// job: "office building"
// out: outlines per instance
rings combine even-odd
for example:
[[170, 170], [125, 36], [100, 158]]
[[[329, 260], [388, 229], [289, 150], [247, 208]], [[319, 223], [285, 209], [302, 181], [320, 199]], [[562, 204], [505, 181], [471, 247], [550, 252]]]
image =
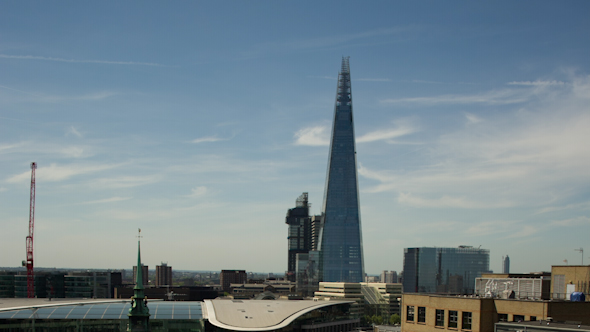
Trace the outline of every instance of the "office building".
[[288, 254], [287, 279], [294, 282], [296, 279], [297, 254], [302, 253], [306, 254], [312, 249], [312, 222], [309, 213], [308, 193], [305, 192], [296, 199], [296, 207], [288, 210], [285, 221], [285, 223], [289, 225], [288, 230]]
[[475, 278], [480, 277], [481, 274], [489, 271], [489, 250], [486, 249], [474, 248], [470, 246], [461, 246], [457, 248], [432, 248], [428, 247], [414, 248], [408, 248], [404, 249], [404, 272], [403, 285], [404, 293], [439, 293], [462, 294], [474, 294]]
[[247, 276], [245, 270], [222, 270], [220, 274], [220, 283], [221, 287], [224, 292], [231, 293], [231, 284], [245, 284], [247, 281]]
[[510, 260], [508, 255], [502, 257], [502, 273], [506, 274], [510, 273]]
[[397, 271], [389, 271], [385, 270], [381, 273], [380, 278], [380, 282], [383, 283], [397, 283], [398, 281]]
[[326, 183], [322, 213], [324, 218], [320, 246], [320, 265], [322, 281], [331, 282], [362, 282], [364, 277], [363, 252], [359, 200], [354, 129], [349, 58], [344, 56], [338, 79], [337, 90]]
[[155, 283], [156, 287], [169, 286], [173, 285], [172, 284], [172, 267], [167, 265], [168, 264], [162, 262], [160, 266], [156, 266], [156, 272]]

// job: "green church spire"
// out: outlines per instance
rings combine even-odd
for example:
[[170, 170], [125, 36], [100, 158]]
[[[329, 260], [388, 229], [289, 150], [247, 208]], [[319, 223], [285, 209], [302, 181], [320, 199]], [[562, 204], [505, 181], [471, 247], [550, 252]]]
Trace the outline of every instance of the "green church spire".
[[[141, 265], [140, 242], [141, 235], [138, 235], [138, 256], [137, 261], [136, 284], [134, 288], [134, 295], [131, 299], [131, 307], [128, 314], [129, 320], [127, 331], [150, 331], [149, 324], [149, 318], [150, 314], [147, 305], [147, 298], [144, 293], [142, 263]], [[140, 228], [138, 234], [140, 234], [141, 230]]]

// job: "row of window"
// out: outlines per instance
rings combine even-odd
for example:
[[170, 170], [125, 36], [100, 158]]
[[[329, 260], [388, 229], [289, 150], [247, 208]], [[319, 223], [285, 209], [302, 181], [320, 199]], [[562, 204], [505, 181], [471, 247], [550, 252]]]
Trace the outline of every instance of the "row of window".
[[[459, 312], [455, 310], [447, 310], [447, 328], [459, 328]], [[464, 330], [472, 330], [472, 312], [461, 312], [461, 324], [460, 328]], [[441, 309], [436, 309], [435, 314], [435, 326], [441, 327], [445, 327], [445, 310]], [[426, 307], [422, 307], [418, 306], [417, 309], [417, 323], [426, 323]], [[416, 314], [415, 310], [415, 306], [406, 306], [406, 321], [415, 321]]]

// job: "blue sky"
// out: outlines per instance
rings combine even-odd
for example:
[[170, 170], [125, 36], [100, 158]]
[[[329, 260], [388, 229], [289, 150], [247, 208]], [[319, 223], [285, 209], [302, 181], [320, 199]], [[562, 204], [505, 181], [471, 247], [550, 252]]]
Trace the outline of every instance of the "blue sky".
[[581, 254], [573, 249], [587, 247], [590, 230], [590, 22], [588, 1], [335, 2], [331, 1], [175, 2], [29, 2], [4, 2], [0, 11], [0, 232], [0, 266], [18, 266], [25, 256], [29, 201], [30, 161], [38, 162], [34, 263], [40, 267], [129, 268], [133, 265], [137, 227], [142, 229], [142, 260], [151, 267], [166, 260], [174, 269], [210, 270], [239, 269], [262, 272], [281, 272], [287, 268], [286, 213], [302, 192], [308, 192], [314, 215], [321, 212], [337, 76], [342, 56], [350, 56], [366, 272], [402, 269], [404, 247], [473, 245], [491, 250], [491, 269], [499, 272], [502, 255], [510, 255], [513, 272], [548, 271], [552, 265], [581, 263]]

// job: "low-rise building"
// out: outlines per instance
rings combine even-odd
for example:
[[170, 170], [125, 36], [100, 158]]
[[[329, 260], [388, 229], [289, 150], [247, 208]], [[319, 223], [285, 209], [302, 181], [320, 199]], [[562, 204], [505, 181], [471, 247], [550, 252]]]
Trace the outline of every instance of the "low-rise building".
[[590, 302], [578, 302], [554, 300], [527, 300], [472, 297], [466, 296], [450, 296], [427, 294], [404, 294], [402, 302], [402, 332], [423, 332], [437, 329], [449, 331], [468, 330], [475, 332], [494, 332], [494, 324], [498, 322], [509, 322], [551, 320], [555, 322], [578, 322], [586, 325], [590, 324]]

